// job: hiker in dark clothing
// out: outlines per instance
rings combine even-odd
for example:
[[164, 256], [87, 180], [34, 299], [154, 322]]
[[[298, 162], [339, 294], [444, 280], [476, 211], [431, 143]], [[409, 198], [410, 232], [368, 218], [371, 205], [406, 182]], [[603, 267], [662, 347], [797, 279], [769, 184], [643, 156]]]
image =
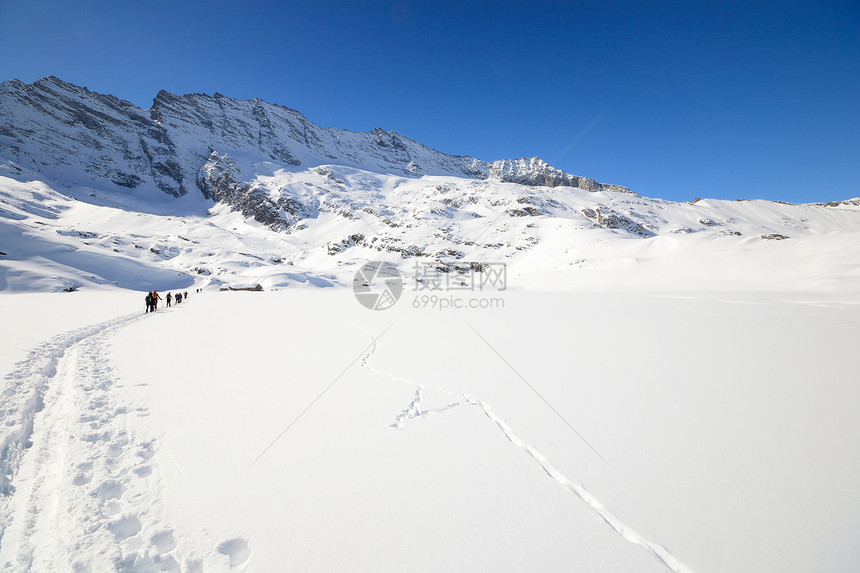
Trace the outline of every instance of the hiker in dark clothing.
[[145, 298], [146, 308], [145, 313], [149, 313], [152, 309], [152, 297], [151, 293], [147, 293], [146, 297]]
[[155, 312], [157, 310], [157, 306], [158, 300], [162, 300], [160, 296], [158, 295], [157, 291], [153, 289], [151, 293], [152, 303], [152, 312]]
[[183, 298], [182, 293], [177, 293], [175, 300], [176, 304], [180, 304], [181, 303]]
[[187, 299], [188, 297], [188, 293], [186, 290], [183, 294], [183, 299]]
[[168, 293], [165, 298], [167, 307], [171, 307], [172, 297], [171, 293]]

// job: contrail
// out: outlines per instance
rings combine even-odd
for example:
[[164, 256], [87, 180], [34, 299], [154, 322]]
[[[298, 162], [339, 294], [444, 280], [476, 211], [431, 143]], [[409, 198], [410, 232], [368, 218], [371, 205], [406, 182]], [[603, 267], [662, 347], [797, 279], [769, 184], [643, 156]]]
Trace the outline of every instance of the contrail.
[[592, 120], [589, 124], [555, 159], [551, 164], [555, 166], [560, 159], [592, 128], [609, 110], [607, 107], [604, 111], [599, 114], [596, 118]]

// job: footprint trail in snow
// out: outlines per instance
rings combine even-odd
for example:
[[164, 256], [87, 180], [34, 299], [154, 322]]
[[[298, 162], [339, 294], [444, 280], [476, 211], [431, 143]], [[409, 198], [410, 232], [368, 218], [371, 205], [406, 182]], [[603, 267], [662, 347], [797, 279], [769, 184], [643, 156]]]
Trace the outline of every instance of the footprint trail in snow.
[[451, 396], [455, 399], [448, 405], [423, 411], [420, 407], [426, 385], [377, 369], [369, 364], [371, 358], [378, 350], [377, 337], [369, 333], [372, 338], [372, 345], [361, 361], [361, 366], [374, 374], [417, 387], [412, 401], [397, 417], [391, 428], [401, 429], [411, 420], [432, 416], [462, 406], [473, 406], [481, 409], [484, 413], [510, 442], [528, 455], [542, 468], [545, 473], [563, 487], [574, 494], [582, 501], [610, 527], [625, 540], [642, 548], [670, 570], [676, 573], [693, 573], [690, 569], [684, 565], [664, 547], [646, 539], [625, 524], [579, 483], [567, 477], [551, 463], [541, 452], [518, 437], [509, 424], [494, 412], [490, 404], [463, 393], [453, 391], [434, 385], [429, 385], [433, 390]]
[[2, 381], [3, 408], [0, 412], [0, 464], [3, 482], [0, 491], [0, 564], [5, 572], [26, 573], [49, 571], [71, 571], [78, 573], [113, 570], [131, 573], [149, 571], [202, 571], [204, 566], [229, 562], [231, 569], [246, 563], [250, 555], [249, 543], [242, 539], [232, 539], [204, 553], [181, 538], [165, 519], [161, 473], [154, 459], [158, 441], [132, 429], [133, 418], [149, 415], [144, 405], [132, 409], [121, 401], [114, 387], [120, 387], [109, 361], [109, 339], [117, 330], [143, 318], [137, 313], [65, 333], [37, 346]]

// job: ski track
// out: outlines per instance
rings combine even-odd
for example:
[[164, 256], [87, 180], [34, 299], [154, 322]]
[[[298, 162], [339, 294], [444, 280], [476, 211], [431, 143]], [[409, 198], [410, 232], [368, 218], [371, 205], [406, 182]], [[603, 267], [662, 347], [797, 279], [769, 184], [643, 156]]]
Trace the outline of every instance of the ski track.
[[61, 334], [34, 348], [2, 382], [3, 407], [0, 411], [0, 466], [3, 472], [0, 493], [0, 567], [7, 573], [73, 572], [88, 573], [115, 571], [124, 573], [224, 571], [244, 571], [251, 552], [247, 540], [233, 537], [204, 551], [177, 536], [164, 518], [162, 474], [154, 459], [158, 440], [131, 430], [131, 418], [149, 415], [144, 404], [131, 409], [120, 401], [113, 386], [120, 387], [109, 362], [109, 339], [117, 330], [146, 316], [136, 313]]
[[429, 386], [436, 391], [456, 397], [457, 400], [443, 407], [421, 410], [420, 405], [425, 389], [424, 384], [377, 369], [368, 363], [378, 349], [377, 337], [368, 331], [372, 339], [371, 347], [361, 361], [361, 366], [375, 374], [399, 382], [415, 386], [416, 390], [414, 398], [390, 426], [402, 430], [406, 423], [415, 419], [429, 417], [460, 406], [476, 406], [484, 413], [511, 443], [527, 454], [542, 468], [545, 473], [563, 487], [574, 494], [610, 527], [625, 540], [641, 547], [657, 560], [674, 573], [693, 573], [690, 569], [683, 564], [663, 546], [648, 540], [629, 527], [610, 511], [581, 484], [567, 477], [546, 458], [541, 452], [518, 437], [509, 424], [494, 412], [490, 404], [463, 393], [459, 393], [434, 385]]

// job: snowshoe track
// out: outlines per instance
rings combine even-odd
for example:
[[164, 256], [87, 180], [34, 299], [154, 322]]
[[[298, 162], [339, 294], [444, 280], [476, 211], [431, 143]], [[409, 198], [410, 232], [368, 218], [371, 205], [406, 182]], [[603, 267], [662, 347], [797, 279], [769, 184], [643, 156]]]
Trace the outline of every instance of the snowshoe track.
[[2, 389], [5, 408], [0, 412], [2, 455], [2, 488], [0, 492], [0, 550], [2, 571], [11, 573], [120, 571], [124, 573], [198, 571], [210, 569], [243, 571], [251, 553], [247, 540], [239, 538], [213, 545], [205, 555], [191, 547], [164, 519], [163, 490], [160, 470], [154, 459], [158, 440], [132, 430], [131, 418], [148, 414], [144, 403], [133, 408], [121, 401], [113, 387], [121, 383], [111, 371], [109, 341], [117, 330], [145, 317], [137, 313], [58, 335], [35, 348], [5, 377]]

